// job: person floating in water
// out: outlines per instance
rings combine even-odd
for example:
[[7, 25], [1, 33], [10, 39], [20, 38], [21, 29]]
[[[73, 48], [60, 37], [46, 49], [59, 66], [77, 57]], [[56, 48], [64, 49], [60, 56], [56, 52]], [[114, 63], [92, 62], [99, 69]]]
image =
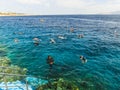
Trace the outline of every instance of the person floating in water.
[[70, 32], [74, 32], [74, 28], [72, 28], [74, 27], [70, 28]]
[[59, 35], [58, 38], [61, 39], [65, 39], [65, 37], [61, 35]]
[[79, 38], [83, 38], [85, 36], [83, 34], [79, 34], [78, 37]]
[[88, 60], [81, 55], [80, 58], [82, 62], [82, 63], [86, 63], [87, 61]]
[[39, 38], [33, 38], [34, 44], [35, 45], [39, 45]]
[[118, 33], [115, 29], [114, 34], [115, 35], [113, 36], [118, 37]]
[[41, 23], [45, 21], [45, 20], [41, 18], [40, 21]]
[[54, 63], [54, 59], [49, 55], [48, 56], [47, 61], [47, 65], [48, 63], [51, 69]]
[[14, 42], [18, 43], [16, 42], [19, 42], [19, 40], [20, 39], [16, 38], [15, 37]]
[[50, 43], [56, 43], [54, 39], [52, 37], [50, 40]]

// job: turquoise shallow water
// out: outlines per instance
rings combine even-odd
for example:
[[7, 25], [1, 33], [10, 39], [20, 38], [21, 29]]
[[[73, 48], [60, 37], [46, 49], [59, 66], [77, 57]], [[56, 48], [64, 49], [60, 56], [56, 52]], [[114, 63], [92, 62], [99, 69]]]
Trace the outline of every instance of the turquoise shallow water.
[[[31, 75], [38, 76], [46, 78], [59, 78], [61, 77], [70, 80], [74, 81], [79, 85], [80, 81], [85, 81], [89, 82], [91, 86], [96, 88], [96, 90], [119, 90], [120, 88], [120, 16], [116, 15], [77, 15], [75, 16], [36, 16], [14, 17], [0, 17], [0, 44], [4, 45], [7, 49], [8, 51], [7, 56], [12, 60], [12, 64], [18, 65], [22, 67], [24, 67], [28, 69], [28, 73], [26, 74]], [[47, 55], [51, 55], [54, 59], [55, 63], [51, 72], [49, 72], [49, 67], [46, 62]], [[80, 55], [83, 55], [89, 61], [85, 64], [82, 64], [79, 58]], [[33, 38], [35, 37], [41, 39], [40, 43], [37, 47], [33, 43]], [[49, 43], [50, 39], [50, 38], [54, 38], [56, 42], [57, 43], [53, 44]], [[62, 35], [66, 37], [64, 40], [58, 39], [58, 35]], [[84, 38], [80, 39], [76, 36], [80, 34], [84, 34]], [[72, 26], [74, 28], [74, 32], [70, 33], [69, 31]], [[14, 42], [15, 37], [16, 38], [20, 41], [18, 42]], [[44, 22], [40, 22], [41, 17], [43, 20], [44, 18]]]

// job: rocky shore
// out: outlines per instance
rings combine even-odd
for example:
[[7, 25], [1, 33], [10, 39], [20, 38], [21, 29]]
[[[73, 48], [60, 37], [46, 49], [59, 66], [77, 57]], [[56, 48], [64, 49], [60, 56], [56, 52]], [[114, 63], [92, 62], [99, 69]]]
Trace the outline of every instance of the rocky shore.
[[0, 12], [0, 16], [24, 16], [26, 14], [21, 13], [9, 12]]

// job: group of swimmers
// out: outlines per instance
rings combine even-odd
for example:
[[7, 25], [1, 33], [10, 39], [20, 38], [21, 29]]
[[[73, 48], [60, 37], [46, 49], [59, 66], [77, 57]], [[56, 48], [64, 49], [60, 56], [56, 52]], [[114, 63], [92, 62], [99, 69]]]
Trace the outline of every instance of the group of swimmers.
[[[40, 41], [39, 42], [39, 38], [33, 38], [34, 43], [35, 45], [39, 45]], [[50, 39], [50, 43], [56, 44], [54, 43], [56, 43], [55, 39], [51, 38]], [[62, 39], [66, 39], [67, 38], [61, 35], [59, 35], [58, 38], [64, 40]], [[79, 34], [78, 37], [79, 38], [83, 38], [85, 36], [83, 34]]]
[[[53, 60], [52, 56], [48, 55], [47, 60], [47, 64], [49, 64], [49, 66], [51, 69], [54, 63], [54, 58]], [[39, 45], [39, 44], [41, 40], [40, 39], [35, 37], [34, 39], [33, 37], [33, 41], [34, 45]], [[81, 54], [80, 59], [82, 63], [86, 63], [87, 61], [87, 59], [83, 56]], [[60, 39], [66, 39], [64, 36], [60, 35], [57, 37]], [[52, 37], [50, 40], [50, 43], [56, 43], [56, 42]], [[83, 34], [79, 34], [78, 37], [79, 38], [83, 38], [85, 36]], [[18, 42], [20, 41], [16, 38], [15, 37], [14, 42]], [[74, 32], [74, 28], [72, 28], [71, 27], [70, 32]], [[24, 33], [20, 32], [18, 34], [20, 35]], [[43, 22], [43, 20], [40, 21]], [[16, 33], [17, 32], [13, 33], [16, 34]]]
[[[35, 45], [39, 45], [40, 42], [39, 38], [33, 38], [33, 40]], [[57, 42], [52, 38], [50, 38], [50, 43], [56, 44], [55, 43]], [[65, 37], [60, 35], [57, 37], [60, 39], [65, 39]]]
[[[51, 69], [52, 68], [54, 64], [54, 60], [52, 56], [48, 55], [47, 60], [46, 61], [50, 68]], [[83, 64], [85, 64], [87, 61], [87, 59], [83, 56], [81, 54], [80, 59]]]
[[[34, 45], [39, 45], [41, 40], [39, 38], [35, 37], [34, 39], [33, 37], [33, 41]], [[62, 39], [66, 39], [67, 38], [62, 35], [58, 35], [58, 38], [64, 40]], [[51, 38], [50, 40], [50, 44], [51, 43], [55, 44], [56, 43], [55, 39]], [[12, 34], [17, 34], [22, 35], [24, 33], [22, 32], [15, 32]], [[81, 38], [85, 37], [84, 36], [83, 34], [80, 34], [76, 37]], [[19, 42], [19, 39], [17, 38], [15, 38], [14, 41], [14, 42], [18, 43], [16, 42]], [[74, 32], [74, 28], [72, 28], [74, 27], [70, 28], [70, 32]], [[41, 19], [39, 20], [42, 22], [45, 20]]]

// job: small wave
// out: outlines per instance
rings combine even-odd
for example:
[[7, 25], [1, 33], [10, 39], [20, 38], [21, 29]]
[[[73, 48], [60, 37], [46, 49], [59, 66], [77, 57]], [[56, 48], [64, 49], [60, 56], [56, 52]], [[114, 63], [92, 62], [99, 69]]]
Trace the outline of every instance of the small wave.
[[110, 21], [98, 20], [89, 19], [77, 18], [70, 18], [68, 19], [77, 20], [86, 21], [91, 22], [95, 22], [106, 23], [117, 24], [119, 22]]

